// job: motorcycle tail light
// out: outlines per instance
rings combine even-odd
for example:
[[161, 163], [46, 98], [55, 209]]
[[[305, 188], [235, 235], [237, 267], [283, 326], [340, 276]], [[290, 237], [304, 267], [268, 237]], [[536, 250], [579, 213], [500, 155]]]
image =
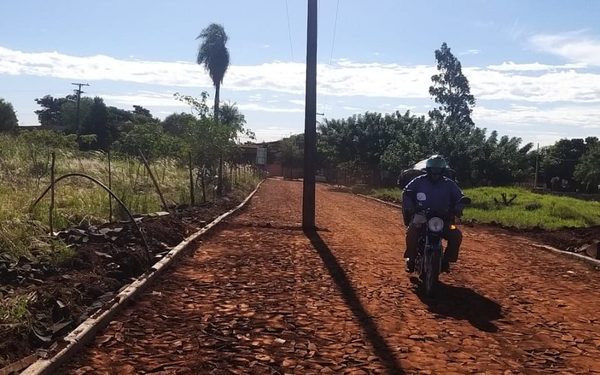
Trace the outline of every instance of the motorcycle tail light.
[[440, 232], [442, 231], [444, 227], [444, 223], [442, 219], [438, 217], [434, 217], [430, 219], [429, 218], [428, 224], [429, 230], [433, 232]]

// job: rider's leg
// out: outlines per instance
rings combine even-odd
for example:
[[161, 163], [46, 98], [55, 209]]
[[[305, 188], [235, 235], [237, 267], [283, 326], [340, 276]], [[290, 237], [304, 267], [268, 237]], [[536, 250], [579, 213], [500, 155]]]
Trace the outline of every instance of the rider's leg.
[[455, 227], [454, 229], [446, 228], [444, 232], [444, 237], [447, 241], [447, 247], [444, 255], [444, 259], [449, 262], [457, 262], [458, 258], [459, 249], [462, 241], [462, 234], [460, 230]]
[[407, 258], [407, 262], [406, 267], [407, 272], [414, 272], [414, 263], [417, 253], [419, 237], [419, 227], [413, 224], [408, 226], [406, 233], [406, 249], [404, 253], [404, 258]]
[[406, 234], [406, 249], [404, 255], [405, 259], [406, 258], [414, 259], [416, 257], [418, 245], [419, 235], [419, 229], [415, 224], [410, 224], [407, 229]]

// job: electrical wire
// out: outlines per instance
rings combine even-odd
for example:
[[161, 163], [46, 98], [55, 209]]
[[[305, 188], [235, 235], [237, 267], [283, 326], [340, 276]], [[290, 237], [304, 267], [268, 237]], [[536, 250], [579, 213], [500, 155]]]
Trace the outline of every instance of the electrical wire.
[[288, 28], [288, 32], [290, 47], [291, 56], [292, 62], [294, 59], [293, 48], [292, 39], [290, 22], [289, 13], [288, 0], [285, 0], [286, 10], [287, 22]]
[[336, 34], [337, 24], [338, 14], [339, 10], [339, 6], [340, 0], [337, 0], [336, 11], [335, 15], [334, 26], [332, 42], [331, 50], [330, 55], [329, 65], [331, 65], [334, 48]]

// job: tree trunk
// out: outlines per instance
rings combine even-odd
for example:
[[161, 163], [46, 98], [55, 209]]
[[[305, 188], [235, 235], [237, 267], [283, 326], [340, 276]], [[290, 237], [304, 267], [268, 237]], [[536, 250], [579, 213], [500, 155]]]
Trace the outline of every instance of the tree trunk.
[[205, 175], [205, 170], [204, 166], [202, 166], [200, 175], [202, 191], [203, 203], [206, 203], [206, 194]]
[[[223, 159], [222, 150], [220, 150], [221, 154], [219, 157], [218, 178], [217, 185], [217, 196], [222, 196], [223, 192]], [[214, 119], [218, 126], [219, 123], [219, 106], [220, 86], [220, 82], [217, 82], [215, 86], [215, 91], [214, 114]]]

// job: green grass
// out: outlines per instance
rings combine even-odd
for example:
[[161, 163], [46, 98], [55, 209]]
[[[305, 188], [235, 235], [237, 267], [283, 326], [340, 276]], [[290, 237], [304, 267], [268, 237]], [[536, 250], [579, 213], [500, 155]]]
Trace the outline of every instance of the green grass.
[[[593, 225], [600, 225], [600, 202], [591, 202], [568, 197], [557, 196], [546, 194], [537, 194], [521, 188], [503, 187], [480, 187], [482, 188], [467, 189], [464, 193], [473, 199], [473, 205], [465, 211], [464, 219], [485, 223], [497, 223], [508, 226], [520, 228], [529, 228], [538, 227], [551, 230], [568, 227], [587, 227]], [[501, 193], [505, 193], [509, 197], [516, 193], [517, 197], [510, 206], [495, 203], [494, 198], [501, 202]]]
[[[7, 253], [13, 256], [31, 256], [31, 249], [54, 251], [60, 250], [53, 261], [60, 263], [68, 262], [69, 251], [50, 241], [48, 232], [50, 193], [45, 196], [34, 209], [30, 211], [31, 205], [50, 183], [50, 150], [42, 144], [35, 145], [23, 138], [0, 134], [0, 213], [0, 253]], [[55, 192], [54, 231], [81, 223], [98, 224], [109, 221], [109, 194], [100, 187], [88, 180], [80, 177], [71, 177], [58, 182]], [[112, 190], [134, 214], [143, 214], [162, 210], [161, 200], [144, 165], [136, 158], [114, 154], [111, 162]], [[189, 172], [186, 166], [173, 159], [165, 158], [151, 162], [151, 168], [167, 204], [181, 204], [190, 202], [189, 185]], [[107, 154], [100, 152], [83, 152], [64, 148], [56, 150], [56, 177], [69, 173], [84, 173], [108, 185], [108, 169]], [[257, 176], [249, 169], [245, 169], [235, 187], [244, 191], [257, 183]], [[127, 219], [125, 211], [113, 200], [113, 220]], [[207, 199], [213, 199], [213, 185], [209, 183], [207, 190]], [[196, 202], [200, 202], [202, 198], [200, 186], [196, 186]], [[224, 173], [226, 179], [230, 174]]]
[[10, 298], [0, 300], [0, 324], [5, 324], [19, 326], [24, 326], [28, 324], [30, 316], [28, 308], [28, 299], [27, 295], [20, 295]]
[[398, 202], [398, 203], [402, 201], [402, 190], [397, 188], [380, 188], [373, 190], [371, 195], [379, 199], [392, 202]]
[[[600, 202], [594, 202], [546, 194], [537, 194], [521, 188], [507, 187], [480, 187], [480, 188], [465, 189], [464, 193], [472, 199], [472, 205], [465, 209], [463, 220], [482, 223], [493, 223], [516, 228], [541, 228], [551, 230], [562, 228], [581, 227], [586, 227], [594, 225], [600, 225]], [[381, 199], [397, 202], [401, 202], [401, 189], [376, 189], [372, 195]], [[503, 193], [509, 198], [514, 194], [518, 195], [510, 206], [496, 203], [494, 199], [502, 203], [501, 193]]]

